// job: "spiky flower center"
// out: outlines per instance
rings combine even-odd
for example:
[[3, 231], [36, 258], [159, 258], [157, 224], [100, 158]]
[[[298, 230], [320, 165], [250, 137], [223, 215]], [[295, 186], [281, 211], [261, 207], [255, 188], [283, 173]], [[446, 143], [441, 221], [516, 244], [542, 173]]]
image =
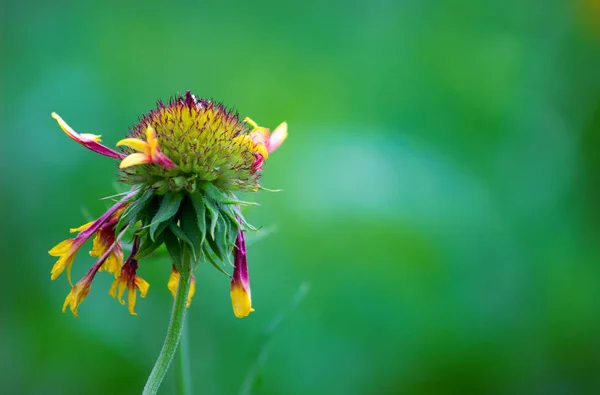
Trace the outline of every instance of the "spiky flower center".
[[[222, 191], [256, 191], [259, 185], [260, 171], [252, 166], [258, 158], [250, 145], [244, 142], [243, 136], [249, 135], [250, 131], [246, 124], [240, 120], [238, 114], [228, 110], [221, 104], [216, 104], [206, 99], [198, 99], [188, 91], [185, 95], [177, 95], [166, 105], [159, 101], [157, 108], [142, 116], [138, 124], [131, 128], [128, 137], [144, 139], [147, 128], [151, 127], [155, 130], [161, 151], [175, 164], [174, 169], [148, 164], [129, 167], [120, 170], [121, 179], [128, 184], [144, 184], [151, 187], [159, 194], [174, 191], [186, 190], [192, 192], [205, 183], [211, 183]], [[133, 153], [131, 149], [125, 148], [124, 153]]]

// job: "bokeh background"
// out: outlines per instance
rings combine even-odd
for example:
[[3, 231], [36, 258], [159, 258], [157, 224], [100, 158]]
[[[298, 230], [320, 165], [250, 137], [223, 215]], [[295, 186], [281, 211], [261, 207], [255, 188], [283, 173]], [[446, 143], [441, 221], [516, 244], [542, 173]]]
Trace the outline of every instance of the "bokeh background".
[[[69, 141], [49, 115], [55, 110], [79, 132], [102, 134], [104, 142], [112, 146], [156, 101], [187, 90], [223, 102], [271, 129], [284, 119], [289, 123], [290, 138], [265, 164], [264, 185], [285, 191], [251, 196], [262, 204], [246, 214], [264, 230], [249, 247], [255, 313], [240, 321], [231, 313], [228, 279], [207, 266], [197, 270], [197, 293], [188, 315], [194, 394], [600, 394], [600, 8], [597, 1], [385, 1], [218, 2], [150, 1], [132, 2], [3, 1], [1, 16], [1, 135], [0, 392], [4, 394], [139, 394], [163, 340], [172, 300], [166, 286], [170, 265], [164, 256], [142, 262], [140, 275], [151, 283], [148, 299], [138, 301], [136, 318], [107, 294], [110, 277], [99, 275], [77, 318], [59, 312], [69, 288], [65, 277], [52, 282], [48, 274], [55, 260], [46, 251], [69, 235], [67, 230], [103, 213], [107, 203], [98, 199], [116, 192], [115, 163]], [[84, 274], [92, 261], [81, 253], [74, 267], [74, 278]], [[175, 394], [173, 373], [165, 380], [161, 394]]]

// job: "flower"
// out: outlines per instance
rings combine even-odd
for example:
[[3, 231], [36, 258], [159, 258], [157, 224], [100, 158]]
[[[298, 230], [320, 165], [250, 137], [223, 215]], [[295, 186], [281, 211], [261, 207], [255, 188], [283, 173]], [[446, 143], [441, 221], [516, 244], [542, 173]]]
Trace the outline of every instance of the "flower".
[[153, 163], [166, 168], [173, 168], [174, 166], [173, 162], [161, 152], [158, 143], [155, 130], [151, 125], [146, 128], [146, 141], [136, 138], [129, 138], [118, 141], [117, 146], [126, 146], [140, 152], [130, 154], [121, 161], [120, 168], [124, 168], [140, 164]]
[[[119, 237], [106, 250], [99, 258], [85, 276], [72, 287], [64, 302], [62, 310], [64, 314], [66, 311], [67, 306], [69, 306], [74, 316], [78, 317], [78, 307], [85, 298], [89, 294], [93, 280], [96, 274], [117, 245]], [[87, 227], [87, 224], [82, 227]]]
[[[132, 187], [99, 218], [71, 231], [78, 232], [77, 236], [63, 241], [50, 250], [49, 254], [58, 258], [51, 272], [51, 278], [56, 280], [65, 269], [70, 283], [72, 265], [79, 249], [94, 236], [90, 255], [99, 258], [86, 275], [73, 286], [65, 301], [63, 311], [69, 306], [75, 317], [81, 303], [90, 291], [92, 281], [97, 272], [105, 271], [116, 276], [108, 293], [124, 305], [123, 296], [127, 288], [128, 311], [133, 315], [138, 291], [145, 298], [150, 285], [137, 274], [140, 261], [164, 244], [172, 259], [172, 268], [167, 287], [175, 297], [182, 278], [190, 281], [187, 303], [188, 308], [195, 292], [196, 281], [192, 271], [201, 263], [209, 263], [231, 278], [230, 292], [235, 317], [246, 317], [252, 310], [244, 232], [258, 230], [244, 219], [240, 208], [253, 203], [238, 200], [235, 194], [239, 192], [255, 192], [261, 189], [260, 180], [265, 162], [287, 137], [287, 124], [283, 122], [271, 132], [249, 118], [240, 121], [238, 114], [211, 100], [197, 98], [188, 91], [183, 95], [176, 95], [166, 104], [160, 101], [156, 108], [141, 117], [138, 124], [130, 128], [128, 135], [117, 143], [120, 153], [100, 144], [100, 136], [76, 133], [56, 112], [51, 115], [70, 138], [91, 150], [119, 161], [118, 175], [121, 182]], [[126, 261], [121, 241], [122, 237], [131, 240], [132, 247]], [[232, 256], [235, 261], [231, 277], [222, 266], [222, 262], [230, 262]]]
[[[51, 249], [48, 253], [52, 256], [59, 257], [58, 261], [56, 262], [51, 271], [51, 279], [54, 280], [59, 277], [66, 268], [69, 283], [71, 283], [71, 267], [74, 259], [78, 251], [85, 242], [95, 233], [116, 213], [125, 206], [127, 199], [134, 195], [130, 193], [120, 201], [114, 205], [103, 215], [95, 221], [86, 224], [77, 228], [71, 228], [70, 233], [81, 232], [73, 239], [68, 239], [61, 242]], [[91, 256], [98, 256], [102, 255], [101, 253], [96, 255], [92, 254], [95, 250], [92, 250]], [[99, 248], [95, 251], [99, 252]]]
[[109, 291], [109, 295], [114, 298], [117, 297], [117, 287], [118, 289], [118, 299], [121, 304], [125, 306], [125, 302], [122, 299], [126, 287], [128, 291], [128, 309], [131, 315], [138, 315], [133, 311], [136, 303], [136, 289], [138, 289], [142, 298], [146, 297], [149, 288], [149, 284], [145, 280], [138, 276], [136, 274], [138, 267], [138, 261], [134, 258], [139, 248], [139, 240], [137, 237], [134, 242], [131, 254], [126, 262], [121, 269], [120, 273], [114, 281]]

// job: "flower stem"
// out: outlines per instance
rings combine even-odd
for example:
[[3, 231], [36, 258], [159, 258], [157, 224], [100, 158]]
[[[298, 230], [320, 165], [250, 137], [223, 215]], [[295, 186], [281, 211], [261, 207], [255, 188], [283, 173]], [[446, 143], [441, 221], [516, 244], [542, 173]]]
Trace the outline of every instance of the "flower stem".
[[170, 322], [167, 330], [167, 334], [160, 353], [151, 372], [143, 391], [143, 395], [153, 395], [157, 393], [176, 351], [184, 326], [187, 298], [190, 287], [192, 260], [191, 255], [184, 245], [181, 257], [182, 263], [180, 273], [180, 279], [172, 310]]
[[188, 323], [186, 321], [183, 328], [179, 345], [177, 364], [177, 382], [176, 380], [177, 388], [177, 394], [182, 395], [192, 395], [191, 386], [191, 379], [189, 357]]

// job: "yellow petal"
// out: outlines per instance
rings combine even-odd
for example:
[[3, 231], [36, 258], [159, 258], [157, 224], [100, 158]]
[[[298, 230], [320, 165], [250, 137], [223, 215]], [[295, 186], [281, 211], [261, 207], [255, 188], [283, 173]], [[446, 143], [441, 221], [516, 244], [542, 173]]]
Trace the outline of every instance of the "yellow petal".
[[142, 164], [149, 163], [151, 162], [151, 158], [147, 155], [142, 153], [135, 153], [130, 155], [123, 159], [120, 165], [120, 168], [124, 168], [132, 166]]
[[122, 299], [124, 292], [127, 287], [126, 286], [126, 280], [119, 280], [119, 285], [118, 298], [119, 302], [123, 305], [125, 305], [125, 303]]
[[131, 315], [136, 315], [138, 314], [134, 312], [134, 308], [136, 303], [136, 289], [134, 288], [129, 288], [128, 291], [128, 309]]
[[71, 251], [73, 243], [73, 240], [69, 239], [60, 243], [49, 251], [50, 256], [58, 256], [59, 258], [51, 270], [51, 279], [54, 280], [59, 277], [62, 272], [67, 268], [67, 274], [69, 283], [71, 283], [71, 276], [70, 271], [71, 265], [75, 255], [76, 251]]
[[192, 299], [195, 293], [195, 279], [196, 278], [192, 277], [191, 283], [188, 295], [186, 307], [187, 309], [191, 305]]
[[116, 290], [117, 292], [117, 288], [120, 282], [119, 278], [116, 278], [113, 282], [111, 286], [109, 291], [109, 295], [114, 298], [116, 298], [117, 295]]
[[138, 289], [139, 289], [141, 298], [145, 298], [146, 297], [149, 287], [149, 283], [140, 277], [136, 276], [135, 280], [135, 284]]
[[63, 131], [72, 138], [76, 140], [80, 140], [78, 138], [78, 134], [62, 119], [59, 115], [54, 112], [53, 111], [51, 115], [53, 119], [55, 119]]
[[172, 294], [173, 297], [175, 297], [180, 278], [180, 274], [175, 270], [171, 270], [171, 274], [167, 285], [169, 290]]
[[249, 294], [245, 290], [241, 284], [236, 284], [231, 287], [231, 292], [230, 292], [234, 314], [238, 318], [242, 318], [248, 316], [251, 312], [255, 311], [251, 306], [251, 300]]
[[78, 315], [78, 307], [87, 296], [91, 288], [91, 284], [88, 282], [80, 282], [73, 286], [65, 300], [62, 311], [65, 312], [68, 305], [69, 305], [72, 312], [75, 317], [79, 316]]
[[95, 221], [91, 221], [77, 228], [70, 228], [70, 233], [80, 232], [85, 230], [89, 228], [94, 222]]
[[[71, 290], [65, 299], [62, 309], [62, 312], [65, 313], [66, 311], [67, 306], [71, 303], [71, 301], [73, 298], [73, 289], [71, 289]], [[77, 317], [77, 314], [75, 313], [74, 312], [74, 316]]]
[[80, 136], [86, 139], [92, 140], [97, 142], [101, 142], [101, 135], [97, 135], [91, 134], [84, 133], [80, 134]]
[[157, 138], [156, 133], [153, 127], [149, 125], [146, 130], [146, 136], [148, 144], [149, 144], [153, 143], [151, 142], [157, 140]]
[[67, 253], [70, 249], [73, 243], [73, 241], [74, 240], [68, 239], [61, 242], [51, 249], [48, 253], [52, 256], [61, 256]]
[[268, 157], [269, 152], [266, 147], [265, 144], [261, 143], [257, 143], [254, 149], [255, 153], [256, 152], [263, 156], [264, 159], [267, 159]]
[[127, 138], [122, 140], [121, 140], [115, 145], [120, 146], [126, 146], [140, 152], [147, 152], [149, 145], [148, 143], [140, 139], [132, 138]]
[[99, 257], [103, 255], [108, 247], [109, 247], [102, 243], [102, 238], [100, 234], [100, 232], [97, 232], [93, 241], [92, 249], [89, 254], [93, 257]]
[[123, 263], [123, 256], [117, 253], [113, 252], [109, 256], [104, 263], [100, 267], [99, 271], [106, 271], [111, 274], [118, 276], [121, 270]]
[[256, 152], [262, 155], [266, 160], [268, 157], [268, 151], [266, 147], [262, 142], [258, 142], [250, 135], [239, 136], [234, 138], [233, 141], [240, 144], [246, 144], [251, 151]]

